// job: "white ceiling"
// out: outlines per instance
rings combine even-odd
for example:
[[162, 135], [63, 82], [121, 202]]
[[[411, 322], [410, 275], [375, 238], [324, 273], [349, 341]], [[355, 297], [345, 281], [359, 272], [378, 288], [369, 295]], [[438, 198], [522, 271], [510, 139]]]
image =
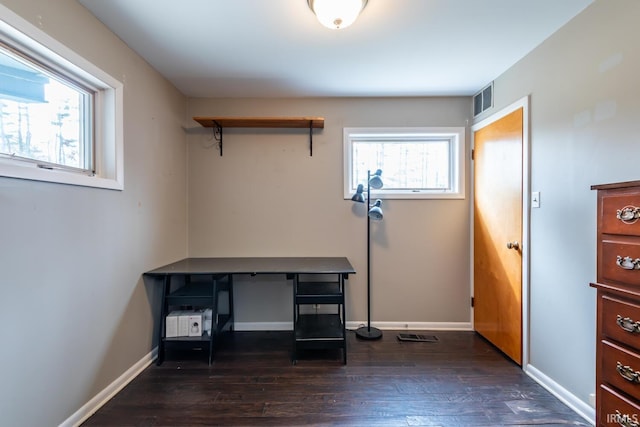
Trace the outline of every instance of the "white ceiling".
[[330, 30], [320, 25], [304, 0], [78, 0], [83, 5], [186, 95], [193, 97], [406, 96], [472, 95], [506, 70], [590, 4], [594, 0], [370, 0], [357, 21], [345, 30]]

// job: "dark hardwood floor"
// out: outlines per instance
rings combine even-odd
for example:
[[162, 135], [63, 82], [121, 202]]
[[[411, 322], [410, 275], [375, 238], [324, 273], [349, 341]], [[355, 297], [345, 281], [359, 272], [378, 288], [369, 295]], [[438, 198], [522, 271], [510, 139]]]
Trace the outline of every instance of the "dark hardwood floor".
[[348, 365], [343, 365], [339, 351], [313, 352], [301, 355], [296, 366], [290, 363], [291, 332], [236, 332], [223, 339], [212, 366], [208, 366], [204, 355], [181, 355], [189, 360], [168, 358], [161, 366], [152, 365], [82, 425], [87, 426], [361, 426], [463, 426], [590, 425], [528, 377], [522, 370], [473, 332], [418, 332], [438, 336], [438, 343], [398, 342], [397, 332], [385, 331], [381, 341], [362, 341], [349, 331]]

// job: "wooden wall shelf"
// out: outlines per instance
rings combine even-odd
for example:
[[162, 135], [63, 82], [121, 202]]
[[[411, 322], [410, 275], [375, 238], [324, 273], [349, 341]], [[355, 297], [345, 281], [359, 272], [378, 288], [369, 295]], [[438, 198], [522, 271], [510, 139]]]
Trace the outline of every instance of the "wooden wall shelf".
[[261, 128], [324, 128], [324, 118], [320, 117], [221, 117], [194, 117], [192, 118], [204, 127], [217, 127], [215, 126], [230, 127]]
[[310, 155], [312, 155], [312, 143], [313, 129], [324, 128], [324, 117], [225, 117], [215, 116], [213, 117], [193, 117], [193, 119], [204, 127], [214, 128], [214, 138], [218, 141], [220, 150], [220, 156], [222, 156], [222, 136], [224, 127], [247, 128], [290, 128], [309, 129]]

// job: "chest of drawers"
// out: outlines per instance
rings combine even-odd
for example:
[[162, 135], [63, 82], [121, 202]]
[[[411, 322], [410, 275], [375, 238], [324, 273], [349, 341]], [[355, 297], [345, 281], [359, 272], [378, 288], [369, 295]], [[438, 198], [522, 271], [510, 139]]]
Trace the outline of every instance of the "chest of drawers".
[[640, 181], [620, 183], [591, 186], [597, 193], [597, 282], [591, 284], [597, 291], [596, 393], [596, 426], [621, 426], [625, 427], [640, 426]]

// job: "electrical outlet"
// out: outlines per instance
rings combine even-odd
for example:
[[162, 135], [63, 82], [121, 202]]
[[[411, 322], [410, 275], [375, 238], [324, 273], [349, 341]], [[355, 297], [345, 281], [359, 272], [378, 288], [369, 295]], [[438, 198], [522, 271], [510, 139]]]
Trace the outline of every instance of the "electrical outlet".
[[531, 193], [531, 204], [532, 208], [540, 208], [540, 193], [539, 191], [535, 191]]

